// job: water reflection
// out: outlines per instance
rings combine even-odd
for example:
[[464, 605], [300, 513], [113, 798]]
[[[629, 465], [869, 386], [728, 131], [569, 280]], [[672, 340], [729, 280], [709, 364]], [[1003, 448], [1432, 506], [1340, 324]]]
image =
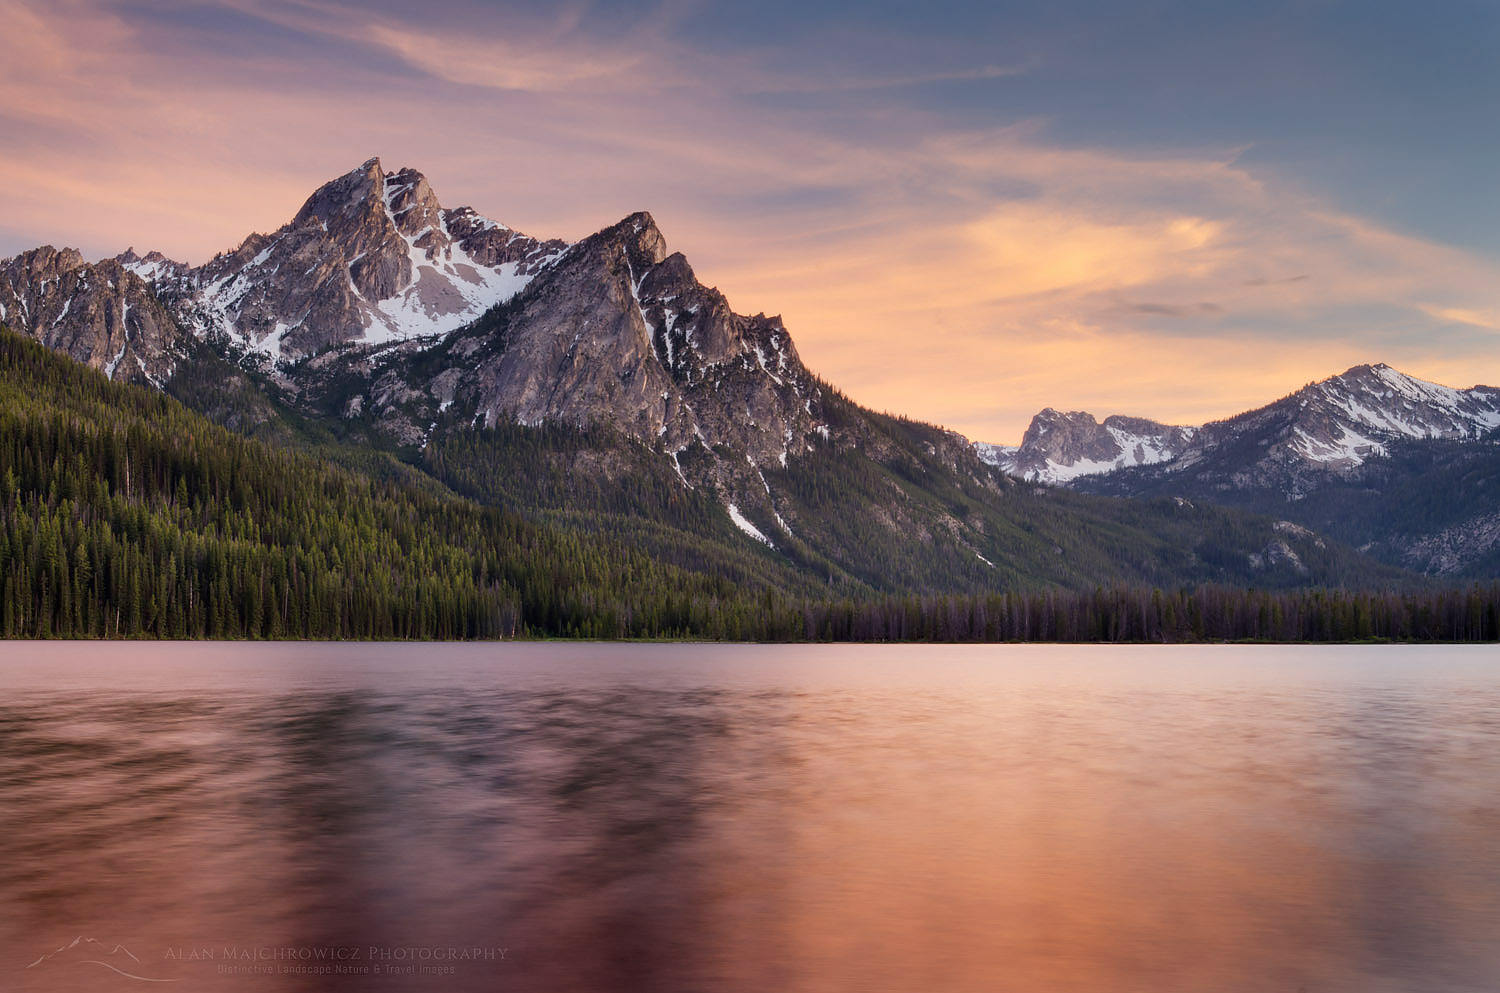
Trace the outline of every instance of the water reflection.
[[1500, 741], [1500, 685], [1472, 655], [1417, 659], [1423, 665], [1354, 667], [1316, 654], [1268, 669], [1264, 653], [1156, 663], [1156, 657], [928, 650], [833, 656], [813, 649], [573, 649], [566, 666], [544, 649], [483, 658], [440, 649], [303, 648], [309, 664], [265, 678], [269, 648], [242, 645], [185, 686], [174, 650], [122, 647], [93, 680], [63, 662], [39, 669], [36, 655], [0, 672], [13, 688], [0, 715], [0, 987], [42, 991], [140, 989], [159, 979], [190, 990], [851, 990], [1045, 991], [1478, 990], [1500, 986], [1500, 809], [1492, 793]]

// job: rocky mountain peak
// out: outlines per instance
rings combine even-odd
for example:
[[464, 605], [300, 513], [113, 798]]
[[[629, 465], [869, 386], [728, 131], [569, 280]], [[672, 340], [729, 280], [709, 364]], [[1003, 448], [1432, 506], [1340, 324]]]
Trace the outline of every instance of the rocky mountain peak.
[[172, 260], [159, 251], [151, 250], [144, 256], [139, 256], [132, 247], [117, 256], [113, 260], [148, 284], [154, 285], [177, 281], [186, 278], [191, 269], [188, 265]]
[[[425, 178], [412, 173], [408, 181], [388, 191], [386, 174], [382, 172], [379, 159], [374, 157], [359, 168], [325, 184], [308, 199], [291, 223], [293, 229], [320, 228], [343, 256], [354, 291], [369, 300], [383, 300], [411, 283], [414, 275], [408, 242], [399, 229], [391, 208], [391, 193], [406, 193], [408, 213], [419, 203], [413, 193], [418, 184], [426, 189]], [[251, 249], [258, 254], [262, 246], [247, 243], [241, 250]], [[435, 198], [426, 190], [436, 213]]]
[[[445, 209], [426, 177], [410, 168], [389, 172], [374, 158], [315, 189], [288, 223], [274, 232], [248, 235], [237, 248], [193, 269], [153, 252], [142, 258], [133, 247], [97, 267], [106, 285], [129, 285], [149, 298], [153, 290], [183, 326], [233, 358], [266, 363], [281, 387], [311, 407], [329, 400], [343, 416], [372, 415], [386, 436], [420, 444], [452, 403], [474, 411], [470, 421], [608, 423], [676, 457], [728, 445], [740, 473], [802, 453], [830, 437], [820, 385], [802, 364], [779, 317], [738, 315], [718, 290], [700, 283], [684, 255], [672, 253], [652, 214], [637, 211], [574, 245], [531, 238], [465, 207]], [[112, 328], [139, 317], [133, 305], [105, 321], [97, 346], [66, 349], [112, 373], [122, 360]], [[19, 264], [47, 269], [82, 265], [81, 256], [45, 249]], [[60, 328], [73, 324], [62, 301], [56, 310]], [[137, 366], [153, 377], [158, 366], [145, 354]], [[27, 315], [27, 300], [10, 307]], [[350, 386], [369, 375], [368, 388]]]
[[1245, 466], [1244, 478], [1277, 478], [1300, 467], [1321, 472], [1345, 472], [1386, 453], [1391, 442], [1401, 439], [1475, 439], [1500, 426], [1500, 389], [1482, 386], [1461, 390], [1418, 379], [1382, 363], [1359, 365], [1295, 392], [1270, 405], [1198, 428], [1175, 428], [1145, 419], [1111, 416], [1098, 426], [1089, 414], [1045, 409], [1034, 418], [1020, 446], [1012, 449], [991, 445], [976, 446], [983, 459], [1017, 475], [1058, 484], [1127, 467], [1164, 463], [1165, 472], [1191, 468], [1221, 450], [1254, 453], [1255, 466]]
[[[129, 249], [104, 266], [141, 288], [148, 279], [181, 323], [235, 359], [262, 355], [281, 386], [311, 408], [327, 402], [342, 416], [370, 416], [385, 436], [420, 445], [453, 403], [470, 412], [469, 421], [607, 423], [669, 454], [695, 480], [721, 471], [752, 475], [756, 466], [781, 463], [831, 438], [820, 384], [803, 366], [779, 317], [736, 315], [721, 292], [699, 282], [685, 256], [671, 252], [652, 214], [637, 211], [574, 245], [533, 239], [464, 207], [445, 209], [426, 177], [410, 168], [389, 172], [376, 157], [315, 189], [286, 226], [249, 236], [235, 249], [196, 269]], [[85, 348], [89, 362], [102, 351]]]
[[331, 226], [338, 218], [369, 211], [383, 203], [384, 187], [384, 175], [379, 158], [371, 158], [359, 167], [320, 186], [306, 201], [292, 221], [295, 227], [315, 219]]
[[[411, 378], [405, 356], [393, 352], [388, 371], [371, 372], [373, 389], [358, 399], [359, 411], [378, 418], [384, 431], [419, 444], [446, 404], [460, 403], [477, 422], [608, 424], [674, 456], [724, 445], [740, 452], [738, 473], [754, 465], [782, 462], [826, 437], [821, 389], [801, 363], [780, 318], [736, 315], [720, 292], [699, 283], [685, 257], [668, 251], [666, 241], [650, 213], [631, 215], [570, 246], [556, 247], [506, 310], [435, 343], [419, 364], [424, 378]], [[445, 219], [450, 232], [463, 215], [451, 211]], [[517, 237], [502, 229], [495, 237]]]
[[602, 251], [617, 250], [622, 252], [637, 283], [647, 272], [664, 261], [668, 256], [666, 241], [651, 215], [642, 211], [634, 213], [586, 238], [578, 245], [581, 251]]
[[1397, 439], [1460, 439], [1477, 437], [1500, 425], [1500, 390], [1482, 386], [1461, 390], [1418, 379], [1382, 363], [1357, 365], [1343, 373], [1302, 389], [1281, 403], [1296, 411], [1291, 415], [1290, 450], [1297, 456], [1315, 462], [1355, 467], [1366, 458], [1384, 454], [1387, 442]]
[[8, 261], [7, 269], [26, 279], [41, 279], [54, 278], [84, 266], [86, 261], [78, 250], [66, 247], [60, 250], [50, 246], [43, 246], [17, 256]]
[[171, 375], [180, 343], [178, 328], [150, 290], [137, 276], [113, 259], [89, 265], [76, 249], [57, 250], [48, 246], [24, 253], [0, 265], [0, 322], [111, 377], [160, 384]]
[[1023, 437], [1023, 446], [1029, 441], [1033, 443], [1044, 442], [1053, 447], [1069, 447], [1082, 440], [1096, 436], [1100, 426], [1092, 415], [1083, 411], [1062, 412], [1047, 406], [1034, 417]]
[[[180, 318], [201, 335], [222, 337], [268, 357], [274, 366], [302, 359], [347, 342], [380, 343], [441, 335], [473, 320], [490, 307], [513, 296], [562, 252], [563, 242], [532, 239], [465, 208], [445, 210], [424, 175], [408, 168], [387, 174], [377, 157], [316, 189], [288, 224], [268, 235], [252, 235], [235, 251], [197, 269], [171, 273], [192, 285], [173, 296]], [[145, 263], [126, 261], [144, 276]]]
[[1311, 385], [1314, 391], [1327, 392], [1332, 390], [1359, 391], [1369, 392], [1378, 395], [1385, 394], [1394, 389], [1404, 392], [1410, 391], [1413, 386], [1422, 382], [1399, 371], [1384, 363], [1354, 365], [1345, 372]]
[[1028, 427], [1019, 446], [1011, 447], [980, 443], [974, 447], [982, 459], [1022, 478], [1059, 484], [1080, 476], [1131, 466], [1146, 465], [1169, 460], [1186, 449], [1197, 429], [1162, 424], [1146, 418], [1112, 415], [1100, 423], [1092, 414], [1082, 411], [1061, 412], [1049, 406], [1037, 414]]
[[386, 212], [399, 232], [417, 247], [424, 249], [428, 258], [435, 258], [451, 241], [443, 222], [443, 209], [425, 176], [413, 169], [403, 169], [384, 178], [383, 195]]

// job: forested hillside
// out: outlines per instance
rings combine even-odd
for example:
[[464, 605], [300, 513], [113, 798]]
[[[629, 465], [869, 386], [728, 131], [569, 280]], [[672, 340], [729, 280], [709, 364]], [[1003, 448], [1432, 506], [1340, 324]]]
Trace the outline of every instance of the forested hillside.
[[1386, 443], [1387, 454], [1338, 473], [1311, 474], [1295, 499], [1289, 499], [1283, 488], [1272, 485], [1225, 487], [1220, 480], [1234, 471], [1234, 452], [1186, 472], [1168, 473], [1153, 467], [1127, 470], [1078, 480], [1075, 488], [1084, 492], [1146, 499], [1171, 494], [1210, 500], [1245, 510], [1287, 517], [1330, 537], [1357, 546], [1371, 558], [1441, 577], [1447, 582], [1485, 581], [1500, 574], [1500, 430], [1485, 437], [1461, 441], [1442, 439], [1399, 440]]
[[[1102, 498], [1011, 480], [971, 456], [935, 426], [863, 411], [835, 397], [825, 409], [852, 408], [862, 434], [855, 446], [820, 445], [780, 466], [745, 467], [753, 486], [741, 484], [737, 491], [749, 495], [736, 509], [776, 545], [761, 573], [784, 584], [787, 573], [816, 582], [819, 595], [984, 593], [1057, 587], [1088, 589], [1100, 583], [1171, 587], [1211, 583], [1286, 589], [1311, 585], [1383, 588], [1411, 583], [1415, 577], [1272, 518], [1169, 498], [1142, 501]], [[600, 427], [579, 429], [558, 425], [469, 428], [461, 414], [453, 425], [440, 424], [415, 463], [463, 494], [565, 526], [613, 535], [664, 560], [693, 567], [738, 560], [753, 543], [729, 523], [719, 491], [684, 486], [666, 455]], [[678, 455], [681, 463], [715, 457], [701, 446]]]
[[[264, 373], [235, 367], [205, 349], [182, 364], [167, 392], [228, 426], [379, 478], [457, 493], [550, 527], [618, 541], [663, 563], [794, 596], [863, 598], [875, 594], [967, 594], [1125, 583], [1150, 587], [1214, 583], [1288, 589], [1311, 585], [1381, 588], [1413, 582], [1416, 578], [1297, 528], [1200, 501], [1108, 499], [1017, 482], [977, 458], [962, 439], [933, 425], [863, 409], [825, 383], [817, 383], [830, 436], [785, 459], [757, 465], [727, 446], [696, 443], [677, 451], [633, 437], [607, 423], [522, 425], [503, 417], [483, 425], [484, 413], [460, 398], [431, 416], [422, 444], [404, 443], [383, 429], [385, 414], [351, 407], [363, 380], [338, 371], [320, 379], [316, 396], [287, 397]], [[387, 361], [392, 369], [421, 372], [423, 363], [397, 351]], [[729, 507], [775, 546], [769, 549], [732, 523]], [[337, 354], [326, 363], [335, 372], [359, 363]], [[476, 325], [495, 333], [503, 307]]]
[[0, 328], [0, 565], [3, 569], [0, 633], [7, 637], [487, 638], [516, 635], [657, 636], [693, 633], [741, 637], [761, 632], [767, 611], [731, 578], [674, 569], [615, 542], [538, 526], [508, 512], [399, 482], [400, 471], [383, 480], [233, 434], [158, 393], [118, 383]]
[[[767, 477], [793, 495], [798, 527], [841, 527], [870, 551], [838, 564], [806, 549], [762, 547], [728, 526], [712, 494], [680, 486], [656, 454], [601, 429], [509, 428], [451, 433], [413, 467], [380, 450], [324, 444], [317, 430], [281, 423], [274, 405], [261, 410], [274, 444], [233, 433], [158, 391], [122, 385], [0, 327], [0, 635], [7, 637], [321, 638], [680, 637], [723, 639], [929, 640], [1494, 639], [1500, 591], [1343, 593], [1304, 589], [1273, 592], [1200, 585], [1223, 573], [1243, 574], [1245, 543], [1261, 542], [1268, 520], [1169, 500], [1150, 504], [1085, 497], [1019, 485], [997, 507], [992, 491], [930, 481], [937, 465], [896, 464], [822, 451]], [[878, 577], [884, 525], [839, 515], [904, 478], [921, 500], [941, 500], [1018, 554], [1000, 567], [980, 558], [942, 594]], [[1346, 550], [1284, 530], [1304, 551], [1295, 568], [1262, 574], [1285, 586], [1313, 576], [1332, 583], [1359, 565]], [[1078, 570], [1074, 583], [1025, 579], [1018, 564], [1039, 550], [1059, 561], [1052, 576]], [[591, 475], [574, 470], [604, 457], [620, 463]], [[936, 430], [889, 418], [892, 433]], [[1380, 577], [1393, 589], [1412, 578], [1393, 571]], [[1049, 543], [1070, 530], [1067, 548]], [[1097, 569], [1100, 588], [1082, 576]]]

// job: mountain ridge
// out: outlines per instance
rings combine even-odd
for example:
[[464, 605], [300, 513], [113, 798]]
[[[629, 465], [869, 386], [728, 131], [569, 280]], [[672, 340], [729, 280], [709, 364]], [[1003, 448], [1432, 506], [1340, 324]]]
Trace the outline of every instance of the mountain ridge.
[[[685, 255], [671, 251], [650, 213], [638, 212], [573, 243], [537, 240], [463, 208], [448, 210], [416, 170], [387, 171], [374, 159], [316, 189], [288, 223], [194, 268], [133, 249], [95, 265], [121, 274], [112, 285], [152, 297], [167, 320], [151, 332], [165, 372], [142, 380], [237, 430], [291, 445], [314, 444], [354, 464], [360, 452], [383, 453], [434, 484], [538, 520], [624, 537], [672, 561], [735, 562], [747, 548], [831, 589], [898, 592], [978, 591], [1004, 584], [1080, 586], [1108, 577], [1135, 582], [1221, 582], [1263, 585], [1406, 581], [1397, 573], [1270, 520], [1168, 501], [1139, 506], [1027, 486], [984, 464], [966, 438], [944, 429], [865, 410], [805, 368], [780, 317], [736, 314], [722, 292], [699, 281]], [[1093, 427], [1144, 452], [1166, 452], [1153, 422], [1116, 417]], [[112, 374], [100, 347], [73, 348], [68, 338], [27, 320], [18, 330]]]
[[[1008, 471], [1091, 493], [1136, 499], [1176, 496], [1271, 514], [1348, 542], [1384, 561], [1433, 575], [1487, 577], [1500, 572], [1500, 511], [1490, 493], [1500, 492], [1500, 389], [1481, 385], [1462, 390], [1427, 382], [1378, 363], [1356, 366], [1255, 409], [1195, 428], [1186, 444], [1166, 458], [1143, 461], [1117, 449], [1089, 462], [1089, 450], [1062, 432], [1030, 432], [1024, 445], [995, 452], [992, 446], [976, 446], [980, 456]], [[1069, 414], [1073, 424], [1095, 425], [1094, 442], [1103, 430], [1089, 414]]]
[[[1060, 413], [1048, 407], [1034, 417], [1020, 446], [981, 444], [976, 448], [989, 463], [1033, 481], [1059, 483], [1127, 468], [1155, 465], [1169, 472], [1174, 461], [1190, 467], [1203, 458], [1205, 451], [1229, 443], [1250, 425], [1276, 419], [1279, 434], [1266, 454], [1339, 469], [1357, 466], [1367, 458], [1385, 454], [1384, 444], [1397, 439], [1475, 439], [1500, 426], [1500, 388], [1483, 385], [1457, 389], [1418, 379], [1382, 363], [1356, 365], [1342, 373], [1312, 383], [1262, 407], [1196, 426], [1170, 426], [1146, 419], [1112, 415], [1100, 424], [1087, 412]], [[1119, 442], [1119, 426], [1132, 425], [1140, 438], [1163, 441], [1154, 451], [1134, 452]], [[1054, 430], [1060, 424], [1069, 430]]]
[[76, 249], [43, 246], [0, 262], [0, 320], [23, 328], [35, 339], [111, 377], [160, 385], [174, 373], [183, 336], [168, 311], [140, 277], [113, 259], [88, 264]]

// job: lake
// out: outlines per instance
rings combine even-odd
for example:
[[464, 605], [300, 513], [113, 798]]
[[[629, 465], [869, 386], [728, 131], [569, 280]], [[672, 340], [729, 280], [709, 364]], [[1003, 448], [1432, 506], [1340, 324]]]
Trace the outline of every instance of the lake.
[[1286, 647], [124, 644], [0, 643], [0, 988], [41, 991], [175, 989], [269, 993], [310, 990], [759, 991], [1247, 991], [1492, 991], [1500, 985], [1500, 654], [1491, 647]]

